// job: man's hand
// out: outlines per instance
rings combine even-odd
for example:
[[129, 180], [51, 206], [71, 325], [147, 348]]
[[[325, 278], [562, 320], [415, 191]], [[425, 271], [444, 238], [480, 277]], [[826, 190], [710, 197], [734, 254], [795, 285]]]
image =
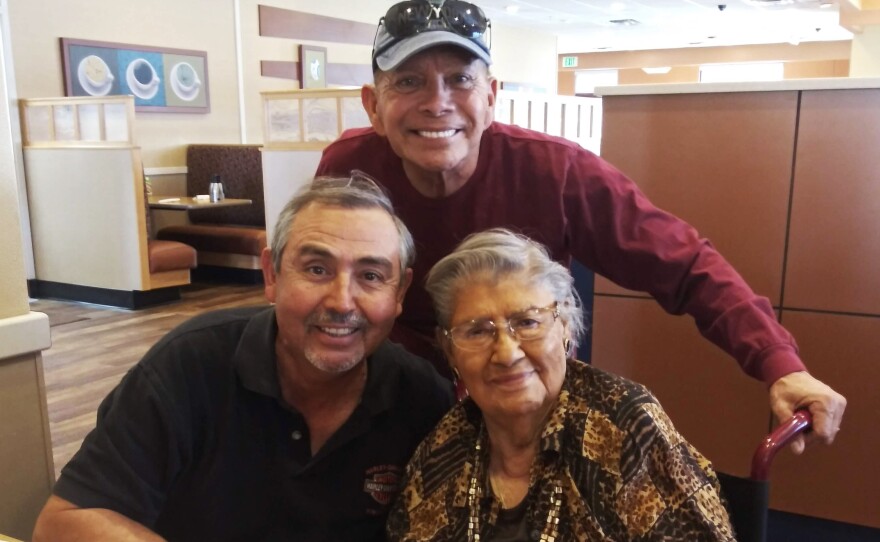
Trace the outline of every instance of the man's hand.
[[805, 439], [804, 435], [798, 435], [791, 445], [792, 451], [796, 454], [801, 454], [807, 445], [818, 440], [830, 445], [838, 432], [847, 402], [844, 397], [825, 384], [804, 371], [800, 371], [781, 377], [770, 386], [770, 407], [778, 422], [783, 421], [792, 416], [795, 410], [808, 408], [813, 417], [812, 431]]

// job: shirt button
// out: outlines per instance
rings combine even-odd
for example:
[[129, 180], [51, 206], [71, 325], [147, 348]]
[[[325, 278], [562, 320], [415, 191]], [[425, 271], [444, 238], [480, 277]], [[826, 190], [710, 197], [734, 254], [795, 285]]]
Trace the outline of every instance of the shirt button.
[[303, 435], [302, 435], [301, 431], [297, 430], [294, 430], [291, 434], [291, 438], [295, 441], [297, 441], [301, 439]]

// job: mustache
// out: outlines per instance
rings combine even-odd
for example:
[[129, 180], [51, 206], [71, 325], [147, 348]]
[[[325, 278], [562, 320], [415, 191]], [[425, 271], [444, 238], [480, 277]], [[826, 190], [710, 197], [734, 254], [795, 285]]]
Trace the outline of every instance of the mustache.
[[306, 321], [307, 325], [313, 325], [317, 326], [326, 325], [341, 325], [355, 327], [364, 327], [367, 323], [366, 317], [356, 312], [340, 313], [336, 311], [329, 310], [323, 312], [310, 314]]

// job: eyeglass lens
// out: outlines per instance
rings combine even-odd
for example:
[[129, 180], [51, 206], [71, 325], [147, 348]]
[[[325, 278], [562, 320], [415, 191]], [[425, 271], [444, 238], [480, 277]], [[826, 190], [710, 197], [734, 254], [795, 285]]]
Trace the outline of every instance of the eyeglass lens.
[[496, 340], [499, 328], [509, 332], [520, 341], [526, 341], [538, 339], [544, 336], [549, 328], [549, 325], [557, 318], [556, 303], [552, 306], [538, 309], [532, 309], [519, 314], [510, 316], [504, 323], [499, 324], [491, 320], [481, 320], [468, 323], [451, 329], [450, 334], [454, 343], [466, 349], [482, 349], [487, 347]]

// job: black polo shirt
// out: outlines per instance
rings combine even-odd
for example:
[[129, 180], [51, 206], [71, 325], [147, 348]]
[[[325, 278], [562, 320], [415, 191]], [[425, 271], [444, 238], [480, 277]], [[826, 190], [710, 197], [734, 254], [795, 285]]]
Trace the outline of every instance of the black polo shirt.
[[452, 404], [451, 386], [425, 361], [386, 341], [368, 360], [368, 379], [362, 400], [346, 423], [311, 458], [307, 424], [300, 414], [283, 404], [276, 372], [274, 348], [277, 326], [271, 306], [220, 311], [198, 316], [169, 333], [152, 348], [100, 405], [97, 426], [62, 472], [53, 492], [83, 508], [109, 508], [144, 524], [170, 540], [252, 541], [265, 540], [356, 542], [383, 540], [386, 515], [405, 467], [416, 446]]

